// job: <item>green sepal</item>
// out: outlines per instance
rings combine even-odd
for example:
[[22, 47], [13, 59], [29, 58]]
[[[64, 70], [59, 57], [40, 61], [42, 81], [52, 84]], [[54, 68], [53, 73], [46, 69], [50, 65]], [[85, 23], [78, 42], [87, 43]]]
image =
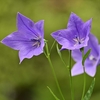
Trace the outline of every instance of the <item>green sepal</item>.
[[57, 52], [60, 58], [64, 65], [68, 67], [62, 57], [62, 55], [58, 46], [58, 44], [56, 44]]

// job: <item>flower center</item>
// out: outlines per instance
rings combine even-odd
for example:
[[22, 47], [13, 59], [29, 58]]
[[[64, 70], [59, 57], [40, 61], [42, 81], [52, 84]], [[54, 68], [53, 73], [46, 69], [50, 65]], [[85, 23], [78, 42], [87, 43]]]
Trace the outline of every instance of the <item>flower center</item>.
[[84, 42], [84, 38], [81, 38], [81, 39], [77, 36], [76, 35], [74, 39], [73, 39], [75, 43], [74, 47], [75, 46], [79, 44], [82, 44]]
[[32, 43], [33, 42], [32, 46], [34, 46], [39, 47], [41, 44], [41, 38], [37, 38], [35, 39], [31, 39]]

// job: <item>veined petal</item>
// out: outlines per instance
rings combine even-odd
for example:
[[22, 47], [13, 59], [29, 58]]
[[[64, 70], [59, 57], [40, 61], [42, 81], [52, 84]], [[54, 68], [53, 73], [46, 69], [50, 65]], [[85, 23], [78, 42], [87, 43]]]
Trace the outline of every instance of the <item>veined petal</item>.
[[91, 49], [91, 53], [89, 53], [97, 58], [100, 54], [100, 52], [98, 40], [93, 34], [89, 34], [89, 40], [88, 45], [85, 49], [85, 52], [87, 52], [87, 50]]
[[[89, 39], [88, 46], [84, 47], [84, 53], [86, 53], [90, 48], [91, 50], [89, 57], [85, 60], [85, 65], [84, 63], [85, 69], [85, 71], [89, 76], [94, 77], [96, 73], [96, 69], [98, 64], [100, 64], [100, 46], [99, 46], [97, 38], [93, 35], [91, 34], [89, 34]], [[80, 51], [78, 50], [74, 50], [72, 51], [72, 55], [73, 59], [77, 62], [76, 63], [72, 69], [73, 71], [74, 67], [76, 67], [75, 71], [76, 69], [79, 70], [77, 68], [79, 67], [77, 67], [80, 62], [81, 58], [82, 60], [82, 55]], [[82, 65], [82, 62], [81, 63]]]
[[17, 17], [17, 25], [18, 29], [22, 28], [23, 27], [27, 27], [32, 28], [34, 26], [34, 22], [25, 16], [18, 12]]
[[36, 29], [39, 33], [38, 34], [42, 37], [44, 37], [44, 20], [39, 20], [41, 21], [36, 22], [34, 26], [35, 29], [36, 27]]
[[72, 58], [77, 62], [81, 60], [82, 60], [82, 52], [78, 49], [76, 50], [72, 50]]
[[37, 32], [33, 29], [34, 25], [34, 22], [28, 18], [23, 15], [19, 13], [17, 15], [17, 25], [18, 31], [22, 33], [22, 32], [25, 33], [30, 34], [34, 37], [37, 38], [38, 36]]
[[33, 47], [29, 47], [31, 48], [26, 48], [19, 51], [20, 64], [25, 58], [31, 59], [29, 58], [32, 58], [33, 56], [37, 56], [41, 54], [42, 52], [43, 54], [43, 48], [39, 47], [35, 48]]
[[74, 34], [73, 30], [65, 29], [61, 29], [63, 30], [59, 30], [57, 31], [52, 33], [51, 35], [59, 44], [63, 46], [62, 48], [67, 48], [65, 49], [73, 48], [74, 43], [73, 39], [74, 37], [73, 33]]
[[22, 34], [24, 33], [15, 32], [11, 34], [4, 38], [1, 42], [7, 46], [10, 46], [8, 47], [12, 48], [16, 50], [20, 50], [20, 49], [23, 45], [23, 43], [30, 43], [30, 40], [26, 38], [30, 37], [30, 35]]
[[19, 50], [20, 64], [24, 58], [31, 58], [32, 56], [36, 56], [42, 53], [43, 53], [43, 49], [45, 44], [44, 41], [44, 30], [43, 32], [44, 22], [42, 20], [37, 22], [37, 23], [34, 24], [34, 22], [30, 20], [30, 19], [19, 13], [17, 15], [17, 25], [18, 29], [17, 31], [12, 33], [3, 39], [1, 42], [7, 46], [8, 46], [13, 49], [18, 50]]
[[84, 38], [88, 37], [89, 33], [90, 33], [91, 27], [92, 19], [89, 20], [83, 24], [81, 34], [80, 32], [81, 35], [80, 36]]
[[75, 13], [71, 13], [68, 23], [67, 28], [70, 28], [77, 31], [77, 34], [79, 34], [82, 26], [83, 24], [83, 22], [80, 17], [78, 17]]
[[32, 46], [32, 41], [31, 43], [32, 36], [29, 34], [24, 33], [20, 32], [22, 33], [18, 32], [15, 32], [11, 34], [4, 38], [1, 42], [7, 46], [8, 46], [13, 49], [18, 50], [19, 50], [25, 45], [23, 44], [28, 45]]
[[96, 73], [97, 63], [98, 65], [98, 60], [94, 62], [95, 61], [89, 60], [87, 59], [85, 62], [85, 71], [89, 76], [94, 77]]
[[80, 61], [76, 63], [73, 67], [71, 71], [71, 75], [74, 76], [81, 74], [85, 71], [83, 71], [82, 61]]

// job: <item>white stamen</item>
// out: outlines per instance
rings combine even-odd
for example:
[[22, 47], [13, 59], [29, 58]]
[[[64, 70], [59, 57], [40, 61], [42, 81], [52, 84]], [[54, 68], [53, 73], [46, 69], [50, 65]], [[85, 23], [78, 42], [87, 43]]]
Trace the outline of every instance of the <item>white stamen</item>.
[[75, 46], [79, 44], [82, 44], [84, 42], [84, 38], [81, 38], [81, 39], [78, 37], [77, 37], [73, 39], [75, 43], [74, 47]]

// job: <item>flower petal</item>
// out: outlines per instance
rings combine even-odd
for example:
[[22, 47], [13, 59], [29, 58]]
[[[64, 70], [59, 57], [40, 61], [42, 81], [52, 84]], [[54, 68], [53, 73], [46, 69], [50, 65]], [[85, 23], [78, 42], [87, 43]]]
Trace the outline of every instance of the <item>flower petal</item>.
[[77, 62], [78, 61], [82, 60], [82, 52], [78, 49], [76, 50], [72, 50], [72, 58], [75, 59], [73, 60]]
[[61, 46], [62, 44], [62, 49], [72, 49], [74, 44], [73, 37], [74, 39], [74, 35], [72, 34], [76, 33], [72, 31], [74, 30], [66, 29], [61, 29], [63, 30], [59, 30], [57, 31], [52, 33], [51, 35]]
[[39, 31], [40, 36], [44, 37], [44, 20], [39, 20], [41, 21], [36, 22], [34, 26], [38, 29], [36, 30]]
[[71, 13], [68, 23], [67, 28], [70, 28], [77, 31], [77, 34], [79, 34], [82, 26], [83, 24], [83, 22], [80, 17], [78, 17], [75, 13]]
[[17, 25], [18, 29], [19, 29], [26, 26], [27, 27], [32, 28], [34, 26], [34, 22], [25, 16], [18, 12], [17, 17], [17, 23], [18, 27]]
[[89, 20], [83, 24], [81, 33], [80, 37], [81, 35], [81, 38], [87, 38], [90, 32], [91, 27], [92, 19]]
[[78, 75], [83, 73], [83, 70], [82, 61], [80, 61], [76, 63], [73, 67], [71, 71], [71, 75], [74, 76]]
[[16, 50], [19, 50], [25, 45], [23, 44], [28, 45], [32, 46], [32, 45], [31, 41], [30, 41], [32, 37], [31, 34], [22, 33], [18, 32], [15, 32], [11, 34], [4, 38], [1, 42], [7, 46]]
[[43, 54], [43, 48], [39, 47], [35, 48], [33, 47], [29, 47], [31, 48], [26, 48], [19, 51], [20, 64], [25, 58], [31, 59], [29, 58], [32, 58], [33, 56], [37, 56], [41, 54], [42, 52]]
[[89, 34], [89, 39], [88, 46], [85, 48], [85, 52], [87, 52], [87, 50], [91, 49], [91, 53], [90, 54], [96, 57], [98, 57], [100, 54], [100, 52], [98, 40], [93, 34]]
[[38, 36], [37, 32], [33, 29], [34, 25], [34, 22], [28, 18], [23, 15], [19, 13], [17, 15], [17, 27], [19, 32], [24, 33], [30, 34], [34, 36], [33, 37], [37, 38]]
[[91, 61], [87, 59], [85, 62], [85, 71], [89, 76], [94, 77], [96, 73], [97, 63], [98, 65], [98, 60], [95, 62]]

